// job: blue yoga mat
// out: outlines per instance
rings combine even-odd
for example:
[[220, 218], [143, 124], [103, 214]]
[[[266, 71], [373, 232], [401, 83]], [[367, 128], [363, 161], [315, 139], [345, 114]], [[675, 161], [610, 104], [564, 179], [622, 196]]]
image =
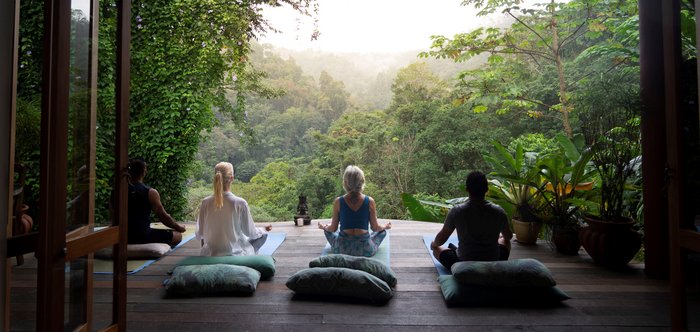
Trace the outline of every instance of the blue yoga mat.
[[[390, 266], [390, 232], [387, 231], [387, 235], [383, 240], [374, 256], [370, 257], [380, 261], [384, 263], [385, 265]], [[320, 256], [325, 256], [331, 253], [331, 246], [327, 241], [326, 244]]]
[[278, 232], [269, 232], [266, 241], [260, 248], [257, 253], [259, 255], [272, 255], [282, 243], [286, 237], [286, 233]]
[[[440, 276], [441, 275], [451, 275], [451, 271], [446, 268], [434, 257], [432, 252], [430, 248], [430, 244], [435, 238], [435, 234], [431, 234], [427, 235], [423, 235], [423, 241], [428, 253], [434, 264]], [[458, 239], [456, 235], [452, 235], [446, 243], [452, 243], [456, 245], [458, 244]]]

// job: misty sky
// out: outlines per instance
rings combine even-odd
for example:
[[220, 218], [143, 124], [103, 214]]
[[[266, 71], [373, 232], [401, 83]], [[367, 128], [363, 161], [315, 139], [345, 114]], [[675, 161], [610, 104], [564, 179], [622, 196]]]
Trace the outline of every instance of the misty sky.
[[[462, 0], [319, 0], [319, 29], [321, 33], [317, 41], [310, 41], [313, 19], [300, 16], [288, 7], [276, 8], [266, 8], [263, 14], [271, 24], [284, 33], [268, 33], [259, 42], [296, 50], [315, 49], [330, 52], [400, 52], [410, 50], [427, 50], [431, 44], [430, 35], [452, 36], [456, 33], [469, 31], [481, 25], [489, 25], [491, 18], [475, 17], [476, 10], [471, 7], [461, 6]], [[501, 18], [504, 14], [495, 14], [492, 18]]]

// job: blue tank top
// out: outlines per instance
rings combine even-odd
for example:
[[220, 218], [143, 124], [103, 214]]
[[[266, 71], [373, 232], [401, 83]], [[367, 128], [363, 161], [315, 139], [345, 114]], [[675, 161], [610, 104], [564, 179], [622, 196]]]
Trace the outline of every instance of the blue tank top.
[[369, 196], [365, 195], [363, 203], [357, 211], [353, 211], [347, 204], [342, 196], [339, 198], [340, 206], [339, 218], [340, 230], [351, 229], [360, 229], [369, 230]]

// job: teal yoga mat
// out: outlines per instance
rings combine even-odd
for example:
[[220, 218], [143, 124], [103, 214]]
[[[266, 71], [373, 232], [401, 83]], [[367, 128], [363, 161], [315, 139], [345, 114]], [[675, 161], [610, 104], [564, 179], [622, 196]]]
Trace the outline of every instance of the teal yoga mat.
[[[390, 266], [390, 233], [388, 230], [386, 236], [380, 245], [375, 255], [371, 257], [380, 261], [384, 263], [385, 265]], [[325, 256], [331, 253], [331, 246], [327, 241], [326, 244], [320, 256]]]
[[[441, 275], [451, 275], [451, 271], [446, 268], [434, 257], [432, 252], [430, 248], [430, 244], [435, 238], [435, 234], [430, 234], [426, 235], [423, 235], [423, 241], [428, 253], [434, 264], [440, 276]], [[446, 244], [452, 243], [456, 245], [458, 244], [458, 239], [456, 235], [452, 235], [448, 240]]]

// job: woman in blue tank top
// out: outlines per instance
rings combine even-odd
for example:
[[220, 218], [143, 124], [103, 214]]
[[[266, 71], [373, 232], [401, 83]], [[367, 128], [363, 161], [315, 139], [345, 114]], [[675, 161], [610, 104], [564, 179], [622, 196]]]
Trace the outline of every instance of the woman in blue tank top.
[[345, 169], [343, 177], [343, 184], [346, 194], [337, 198], [334, 202], [332, 220], [330, 224], [325, 224], [318, 223], [318, 227], [323, 230], [334, 254], [344, 254], [358, 256], [373, 256], [386, 235], [386, 230], [391, 228], [390, 222], [382, 226], [378, 224], [376, 216], [376, 208], [374, 200], [369, 196], [362, 194], [365, 180], [363, 171], [358, 167], [351, 165]]

